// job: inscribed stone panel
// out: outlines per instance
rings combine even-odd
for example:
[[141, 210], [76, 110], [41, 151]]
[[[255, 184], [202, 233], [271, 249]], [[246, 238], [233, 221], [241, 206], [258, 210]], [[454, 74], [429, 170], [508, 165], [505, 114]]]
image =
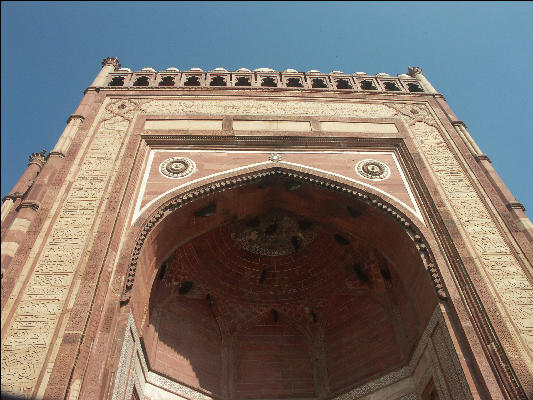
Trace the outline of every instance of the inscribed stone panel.
[[[60, 316], [85, 245], [89, 240], [90, 231], [103, 197], [105, 187], [112, 173], [115, 159], [122, 144], [129, 122], [126, 118], [114, 115], [111, 105], [104, 114], [104, 122], [96, 131], [87, 155], [82, 163], [78, 174], [62, 208], [58, 212], [58, 217], [46, 242], [36, 266], [4, 337], [2, 343], [2, 372], [6, 371], [2, 378], [2, 392], [8, 394], [30, 396], [34, 389], [40, 372], [43, 367], [46, 355], [51, 346], [51, 340]], [[72, 209], [78, 212], [73, 214]]]

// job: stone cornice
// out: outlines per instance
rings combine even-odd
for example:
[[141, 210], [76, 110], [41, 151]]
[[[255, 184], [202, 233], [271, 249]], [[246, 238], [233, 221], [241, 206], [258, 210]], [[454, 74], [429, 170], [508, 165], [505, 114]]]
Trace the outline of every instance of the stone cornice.
[[70, 115], [66, 121], [67, 125], [72, 119], [81, 119], [82, 122], [85, 118], [84, 116], [76, 114], [71, 114], [73, 115]]
[[48, 157], [52, 157], [65, 158], [65, 154], [62, 153], [57, 151], [52, 151], [50, 152]]
[[452, 125], [455, 126], [462, 126], [466, 128], [466, 124], [462, 121], [461, 120], [457, 120], [455, 121], [451, 121]]
[[525, 207], [522, 203], [516, 201], [514, 202], [510, 202], [506, 204], [506, 205], [509, 210], [513, 210], [518, 209], [524, 211], [526, 210]]
[[489, 162], [491, 162], [490, 157], [489, 159], [488, 155], [484, 154], [480, 154], [475, 156], [476, 160], [479, 161], [485, 160]]
[[2, 198], [2, 202], [4, 202], [9, 199], [9, 200], [16, 201], [17, 199], [21, 199], [23, 196], [24, 195], [18, 192], [14, 192], [12, 193], [7, 195]]
[[19, 206], [19, 208], [29, 208], [36, 211], [39, 209], [40, 205], [40, 203], [36, 201], [29, 200], [25, 200], [24, 202], [23, 200]]

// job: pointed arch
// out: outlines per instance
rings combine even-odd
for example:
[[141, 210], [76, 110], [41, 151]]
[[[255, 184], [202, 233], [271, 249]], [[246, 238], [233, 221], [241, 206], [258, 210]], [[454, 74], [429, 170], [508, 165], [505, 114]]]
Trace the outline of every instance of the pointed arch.
[[[288, 204], [287, 212], [314, 219], [329, 235], [329, 239], [333, 244], [332, 250], [347, 248], [343, 243], [367, 238], [372, 247], [381, 251], [389, 246], [384, 255], [394, 270], [392, 275], [398, 284], [405, 286], [403, 291], [391, 291], [390, 296], [401, 294], [398, 301], [408, 303], [410, 310], [402, 309], [394, 325], [420, 320], [401, 344], [400, 360], [384, 360], [383, 371], [402, 364], [408, 360], [438, 302], [447, 298], [429, 243], [425, 238], [428, 232], [426, 227], [417, 225], [410, 215], [371, 191], [358, 188], [341, 181], [303, 171], [286, 168], [277, 165], [257, 171], [246, 171], [239, 175], [231, 175], [180, 191], [159, 200], [134, 225], [129, 234], [120, 258], [130, 263], [121, 299], [122, 312], [132, 312], [132, 320], [142, 331], [143, 319], [154, 280], [165, 262], [176, 250], [201, 243], [197, 248], [203, 250], [202, 241], [209, 237], [208, 232], [216, 231], [236, 221], [248, 221], [252, 215], [258, 215], [273, 204], [254, 204], [257, 199], [269, 200], [273, 195], [281, 195], [278, 204]], [[314, 391], [332, 386], [340, 393], [349, 389], [344, 384], [349, 381], [372, 378], [359, 375], [341, 376], [329, 382], [326, 355], [326, 339], [335, 346], [334, 338], [325, 338], [321, 323], [329, 316], [314, 308], [319, 323], [313, 326], [308, 353], [312, 354], [312, 368], [316, 385]], [[238, 341], [234, 341], [236, 331], [230, 328], [222, 341], [223, 367], [221, 382], [227, 382], [226, 390], [233, 393], [237, 389], [235, 357]], [[391, 331], [386, 343], [393, 343], [398, 334]], [[326, 204], [330, 205], [326, 215], [316, 215], [317, 211], [323, 210]], [[346, 337], [357, 336], [357, 329], [355, 325]], [[204, 265], [205, 258], [198, 258], [196, 265]], [[412, 314], [403, 322], [404, 311]], [[388, 240], [381, 235], [385, 232], [390, 232]], [[208, 263], [206, 270], [217, 267]], [[378, 269], [374, 277], [381, 275]], [[222, 316], [227, 317], [227, 308]]]
[[427, 229], [416, 224], [408, 212], [399, 209], [391, 202], [387, 201], [370, 189], [355, 187], [331, 176], [326, 177], [283, 167], [275, 166], [270, 168], [230, 176], [189, 187], [182, 191], [170, 193], [155, 203], [134, 224], [135, 229], [131, 229], [131, 234], [135, 234], [134, 242], [121, 299], [122, 304], [129, 302], [136, 275], [139, 258], [143, 246], [153, 231], [171, 214], [194, 203], [200, 205], [214, 195], [226, 191], [258, 183], [269, 177], [276, 177], [332, 191], [365, 204], [380, 211], [390, 220], [398, 224], [411, 240], [413, 246], [416, 250], [423, 265], [429, 273], [437, 295], [441, 300], [447, 297], [433, 254], [423, 233]]

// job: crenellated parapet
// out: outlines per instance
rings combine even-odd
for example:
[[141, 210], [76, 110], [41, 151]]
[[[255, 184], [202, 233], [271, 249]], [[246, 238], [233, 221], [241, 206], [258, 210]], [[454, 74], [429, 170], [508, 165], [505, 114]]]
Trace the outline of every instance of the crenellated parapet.
[[41, 152], [37, 153], [32, 153], [29, 157], [29, 161], [28, 165], [33, 164], [35, 164], [39, 166], [39, 168], [42, 168], [47, 159], [46, 152], [47, 151], [43, 149]]
[[384, 73], [370, 75], [364, 72], [356, 72], [350, 75], [340, 71], [333, 71], [328, 74], [314, 69], [304, 73], [293, 69], [278, 71], [268, 68], [260, 68], [253, 70], [242, 68], [235, 71], [229, 71], [224, 68], [216, 68], [211, 71], [205, 71], [200, 68], [193, 68], [183, 71], [173, 67], [160, 72], [148, 67], [135, 72], [128, 68], [118, 68], [110, 72], [100, 88], [121, 89], [157, 89], [166, 90], [180, 88], [190, 89], [212, 87], [217, 89], [226, 88], [274, 90], [306, 90], [350, 92], [390, 92], [396, 94], [437, 93], [427, 86], [419, 67], [416, 74], [409, 70], [410, 74], [401, 74], [394, 76]]

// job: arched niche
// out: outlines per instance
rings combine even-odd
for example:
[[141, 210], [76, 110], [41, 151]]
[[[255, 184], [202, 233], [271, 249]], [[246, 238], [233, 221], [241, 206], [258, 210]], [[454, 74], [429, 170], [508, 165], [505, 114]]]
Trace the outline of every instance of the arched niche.
[[190, 386], [203, 389], [213, 393], [221, 394], [222, 386], [221, 378], [222, 362], [222, 336], [212, 310], [208, 302], [196, 295], [176, 296], [176, 292], [171, 285], [167, 285], [165, 280], [156, 279], [153, 286], [149, 305], [148, 318], [146, 325], [142, 332], [148, 361], [152, 370], [159, 374], [171, 377], [177, 381], [185, 383]]
[[[314, 391], [320, 396], [340, 393], [407, 363], [439, 300], [445, 296], [429, 247], [420, 229], [403, 213], [373, 194], [318, 177], [276, 168], [256, 173], [234, 177], [195, 189], [178, 197], [162, 200], [149, 219], [138, 223], [143, 227], [135, 246], [122, 301], [130, 307], [139, 332], [143, 335], [149, 363], [159, 372], [185, 384], [223, 397], [240, 398], [268, 398], [267, 393], [248, 389], [255, 384], [239, 378], [238, 361], [247, 332], [256, 332], [261, 325], [268, 332], [267, 324], [257, 324], [257, 314], [274, 318], [274, 335], [298, 331], [273, 315], [289, 315], [310, 337], [307, 352], [313, 366]], [[319, 228], [311, 244], [288, 254], [272, 257], [254, 254], [240, 246], [232, 235], [236, 228], [255, 224], [254, 218], [265, 218], [273, 209], [288, 215], [297, 222], [307, 221]], [[270, 398], [289, 397], [298, 394], [301, 387], [283, 388], [282, 383]], [[157, 357], [170, 355], [181, 362], [181, 367], [173, 370]], [[270, 293], [263, 289], [271, 278], [279, 286]], [[299, 273], [282, 275], [284, 262]], [[364, 346], [373, 340], [378, 341], [375, 351], [365, 351]], [[363, 357], [369, 368], [352, 366]], [[197, 346], [209, 351], [191, 351], [195, 339]], [[161, 328], [162, 319], [175, 326]], [[277, 360], [282, 364], [288, 360], [280, 356]], [[339, 360], [345, 360], [344, 370], [340, 367]], [[267, 225], [260, 228], [266, 233]]]
[[310, 337], [298, 322], [292, 321], [289, 315], [283, 312], [270, 310], [260, 315], [255, 319], [245, 324], [235, 336], [234, 343], [234, 362], [232, 366], [235, 372], [234, 391], [234, 398], [242, 399], [247, 398], [286, 398], [290, 397], [305, 398], [312, 398], [316, 396], [313, 369], [313, 356], [310, 350], [312, 345]]

